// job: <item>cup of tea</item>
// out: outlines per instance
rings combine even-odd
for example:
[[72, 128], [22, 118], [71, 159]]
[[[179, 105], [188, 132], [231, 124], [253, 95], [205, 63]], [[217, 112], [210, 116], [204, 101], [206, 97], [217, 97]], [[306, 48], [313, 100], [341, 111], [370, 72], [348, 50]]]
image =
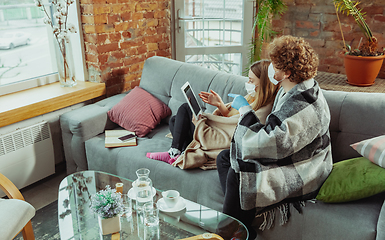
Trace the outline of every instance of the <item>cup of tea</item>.
[[166, 203], [167, 207], [171, 208], [175, 207], [175, 206], [179, 200], [180, 194], [178, 191], [174, 190], [168, 190], [163, 192], [162, 191], [162, 195], [165, 203]]

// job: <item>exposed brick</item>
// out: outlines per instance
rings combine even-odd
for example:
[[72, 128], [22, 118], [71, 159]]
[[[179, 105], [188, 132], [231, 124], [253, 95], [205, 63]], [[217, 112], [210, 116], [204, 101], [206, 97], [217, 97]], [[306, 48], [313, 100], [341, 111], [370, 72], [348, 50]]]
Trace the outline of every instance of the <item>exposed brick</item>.
[[113, 24], [97, 24], [99, 25], [95, 25], [95, 29], [96, 33], [109, 33], [115, 31], [114, 26]]
[[103, 14], [99, 15], [95, 15], [94, 18], [94, 23], [97, 24], [102, 24], [107, 23], [108, 16], [107, 15], [107, 14]]
[[98, 44], [102, 44], [106, 43], [106, 41], [108, 38], [108, 34], [98, 34], [97, 37], [97, 42]]
[[147, 49], [149, 52], [153, 51], [158, 50], [158, 43], [148, 43], [147, 45]]
[[296, 21], [296, 25], [298, 28], [315, 29], [320, 29], [320, 22], [304, 21]]
[[169, 46], [170, 45], [166, 42], [160, 42], [162, 43], [158, 43], [158, 46], [159, 50], [163, 50], [168, 48]]
[[123, 21], [127, 21], [132, 20], [132, 12], [124, 12], [126, 13], [122, 13], [120, 16], [121, 20]]
[[130, 72], [138, 72], [140, 69], [140, 63], [136, 63], [138, 64], [133, 64], [130, 68]]
[[167, 51], [163, 50], [159, 50], [157, 51], [156, 52], [156, 56], [169, 57], [172, 55]]
[[98, 49], [98, 53], [104, 53], [118, 50], [119, 48], [118, 43], [109, 43], [111, 44], [106, 44], [98, 46], [97, 49]]
[[94, 16], [92, 15], [82, 15], [81, 18], [82, 23], [85, 24], [93, 24], [94, 22]]
[[99, 54], [99, 55], [98, 59], [100, 64], [102, 65], [106, 64], [108, 60], [109, 54]]
[[162, 36], [160, 35], [155, 35], [153, 36], [145, 36], [144, 39], [144, 43], [156, 43], [161, 41], [162, 40]]
[[154, 18], [154, 13], [152, 12], [146, 12], [143, 14], [143, 18]]
[[121, 59], [125, 57], [125, 54], [121, 51], [115, 51], [117, 52], [113, 52], [112, 51], [111, 56], [117, 59]]
[[95, 25], [84, 24], [83, 27], [83, 32], [86, 34], [92, 33], [96, 33], [96, 30]]
[[107, 5], [94, 5], [93, 11], [94, 9], [94, 14], [101, 14], [110, 13], [111, 11], [111, 7]]
[[133, 40], [129, 40], [131, 41], [127, 41], [120, 43], [120, 45], [121, 49], [125, 49], [133, 47], [142, 45], [142, 42], [141, 41]]
[[366, 16], [369, 16], [377, 14], [383, 14], [384, 10], [384, 7], [376, 5], [367, 6], [365, 7], [361, 7], [359, 4], [358, 7], [362, 9], [362, 11], [366, 13]]
[[123, 31], [127, 30], [129, 26], [128, 22], [119, 22], [114, 24], [115, 26], [115, 31]]
[[95, 34], [84, 34], [84, 41], [86, 42], [93, 43], [97, 43], [97, 35]]
[[312, 37], [316, 37], [320, 35], [320, 31], [318, 30], [314, 31], [309, 32], [309, 35]]
[[86, 5], [81, 5], [81, 11], [83, 15], [92, 14], [94, 13], [94, 6], [90, 4], [84, 4]]
[[[156, 32], [157, 34], [161, 34], [166, 33], [168, 32], [168, 28], [166, 27], [158, 27], [157, 29], [156, 27]], [[153, 32], [154, 34], [155, 30], [155, 29], [147, 29], [146, 32], [146, 34], [151, 34], [152, 36], [151, 32]]]
[[164, 11], [156, 11], [154, 14], [154, 18], [160, 19], [158, 18], [164, 18], [166, 17], [168, 12], [167, 10], [162, 10]]
[[128, 12], [134, 12], [135, 10], [135, 5], [133, 4], [117, 4], [112, 6], [112, 12], [116, 14]]
[[140, 3], [136, 5], [136, 11], [152, 11], [157, 9], [158, 7], [158, 5], [156, 1], [153, 3], [148, 2], [142, 3]]
[[130, 31], [130, 30], [126, 31], [123, 31], [122, 33], [122, 37], [123, 37], [125, 41], [131, 39], [132, 35]]
[[98, 60], [97, 55], [89, 53], [85, 53], [85, 57], [86, 61], [97, 63]]
[[320, 39], [313, 39], [305, 38], [305, 40], [309, 42], [309, 44], [313, 47], [319, 47], [324, 46], [325, 42], [324, 40]]
[[374, 15], [374, 20], [377, 21], [384, 23], [385, 21], [385, 16], [383, 15], [376, 15], [375, 17]]
[[141, 12], [134, 12], [136, 13], [132, 13], [132, 21], [142, 20], [143, 18], [143, 13]]
[[117, 32], [112, 33], [108, 34], [108, 38], [110, 41], [111, 42], [117, 42], [121, 40], [122, 40], [122, 36], [121, 33]]
[[97, 48], [95, 44], [87, 43], [85, 43], [85, 48], [86, 52], [92, 53], [94, 54], [98, 54]]
[[316, 5], [311, 7], [311, 13], [321, 13], [326, 14], [335, 13], [335, 9], [333, 5]]
[[138, 55], [146, 53], [147, 51], [151, 51], [149, 50], [148, 49], [147, 45], [142, 45], [136, 48], [137, 51], [137, 54], [140, 54]]

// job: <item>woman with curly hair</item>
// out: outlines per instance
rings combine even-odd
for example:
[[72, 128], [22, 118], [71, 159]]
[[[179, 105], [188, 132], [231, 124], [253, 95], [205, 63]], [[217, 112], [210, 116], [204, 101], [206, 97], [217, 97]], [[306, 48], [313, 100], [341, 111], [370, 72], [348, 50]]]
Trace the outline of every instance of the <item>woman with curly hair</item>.
[[239, 110], [241, 116], [233, 136], [230, 149], [222, 151], [217, 158], [217, 165], [221, 183], [225, 195], [223, 212], [240, 220], [245, 224], [249, 231], [251, 240], [256, 237], [256, 232], [251, 225], [256, 215], [265, 217], [259, 229], [269, 228], [273, 223], [276, 212], [281, 215], [280, 223], [285, 224], [290, 216], [291, 205], [300, 212], [305, 200], [316, 198], [319, 189], [328, 176], [332, 168], [332, 159], [329, 129], [330, 119], [330, 113], [327, 103], [317, 82], [313, 79], [316, 74], [319, 60], [316, 53], [304, 39], [291, 36], [283, 36], [274, 40], [269, 47], [269, 56], [272, 62], [269, 67], [269, 79], [274, 84], [281, 84], [271, 112], [263, 125], [242, 95], [230, 95], [235, 97], [231, 107]]

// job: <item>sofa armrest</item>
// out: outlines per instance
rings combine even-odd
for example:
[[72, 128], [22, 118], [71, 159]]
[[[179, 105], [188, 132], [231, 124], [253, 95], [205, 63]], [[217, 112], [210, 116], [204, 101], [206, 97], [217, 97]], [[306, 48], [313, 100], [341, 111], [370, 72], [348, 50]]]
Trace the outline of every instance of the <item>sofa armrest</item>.
[[107, 113], [110, 109], [122, 99], [127, 94], [120, 94], [108, 98], [93, 104], [88, 105], [61, 115], [60, 118], [60, 123], [62, 132], [63, 144], [67, 168], [67, 174], [70, 174], [79, 171], [87, 170], [88, 168], [85, 151], [85, 141], [102, 133], [107, 129], [112, 129], [116, 127], [116, 124], [109, 120]]
[[385, 199], [382, 205], [382, 208], [381, 208], [377, 224], [377, 234], [376, 239], [385, 239]]

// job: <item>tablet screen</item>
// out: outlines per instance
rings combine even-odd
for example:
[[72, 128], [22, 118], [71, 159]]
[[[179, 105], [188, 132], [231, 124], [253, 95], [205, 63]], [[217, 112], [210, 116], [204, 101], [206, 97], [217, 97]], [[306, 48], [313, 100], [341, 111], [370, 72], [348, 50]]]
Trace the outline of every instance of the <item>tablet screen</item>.
[[190, 86], [191, 85], [187, 85], [183, 90], [187, 98], [191, 105], [190, 105], [194, 111], [195, 115], [197, 116], [201, 110], [196, 98]]

